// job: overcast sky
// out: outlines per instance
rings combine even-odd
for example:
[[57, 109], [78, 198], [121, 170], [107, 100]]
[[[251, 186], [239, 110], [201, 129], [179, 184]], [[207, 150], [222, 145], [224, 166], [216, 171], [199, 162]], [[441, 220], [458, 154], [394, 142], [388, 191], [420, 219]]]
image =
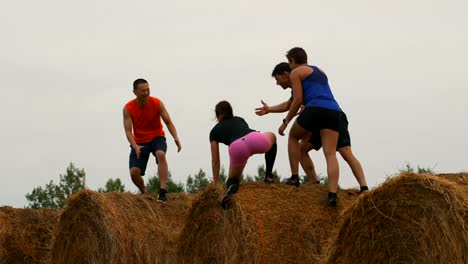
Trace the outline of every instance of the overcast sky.
[[[256, 117], [254, 110], [262, 99], [271, 104], [280, 103], [291, 95], [278, 87], [270, 76], [273, 66], [285, 59], [285, 52], [298, 45], [308, 52], [310, 64], [317, 65], [327, 73], [333, 93], [348, 117], [353, 150], [363, 166], [370, 186], [376, 186], [408, 162], [415, 166], [433, 167], [438, 172], [459, 172], [468, 170], [466, 154], [468, 125], [468, 66], [468, 21], [466, 1], [397, 0], [393, 1], [245, 1], [200, 0], [196, 1], [70, 1], [44, 0], [40, 1], [3, 1], [0, 8], [0, 41], [1, 137], [0, 161], [1, 167], [0, 205], [26, 206], [25, 194], [53, 179], [56, 183], [71, 161], [87, 172], [87, 186], [92, 189], [102, 187], [109, 178], [121, 177], [128, 190], [137, 191], [128, 174], [129, 147], [122, 124], [122, 109], [125, 103], [134, 98], [131, 85], [134, 79], [142, 77], [149, 81], [152, 95], [163, 100], [177, 128], [183, 147], [182, 152], [177, 154], [172, 138], [168, 136], [168, 156], [169, 168], [176, 181], [184, 182], [189, 174], [195, 174], [201, 167], [211, 177], [211, 162], [208, 135], [215, 123], [213, 107], [220, 100], [225, 99], [231, 102], [236, 115], [243, 116], [253, 129], [276, 132], [285, 114]], [[289, 176], [286, 137], [280, 137], [275, 168], [283, 177]], [[358, 185], [346, 163], [340, 158], [340, 185], [346, 187]], [[264, 161], [263, 156], [255, 156], [249, 160], [245, 173], [253, 174]], [[319, 172], [325, 175], [326, 167], [322, 152], [310, 152]], [[221, 147], [221, 163], [228, 168], [227, 147]], [[147, 175], [154, 175], [157, 170], [153, 158], [148, 165]]]

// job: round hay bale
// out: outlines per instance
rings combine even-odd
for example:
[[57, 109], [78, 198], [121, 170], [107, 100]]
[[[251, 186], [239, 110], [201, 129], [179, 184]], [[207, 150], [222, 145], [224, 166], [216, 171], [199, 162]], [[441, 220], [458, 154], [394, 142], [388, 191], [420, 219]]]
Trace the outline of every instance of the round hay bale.
[[320, 185], [304, 185], [298, 188], [282, 184], [246, 183], [241, 185], [239, 191], [233, 198], [232, 206], [227, 210], [223, 210], [219, 204], [224, 191], [222, 187], [212, 185], [195, 198], [185, 227], [180, 237], [179, 246], [179, 263], [316, 263], [322, 253], [322, 246], [337, 223], [337, 219], [341, 211], [350, 205], [355, 198], [343, 192], [338, 193], [339, 200], [337, 208], [328, 208], [326, 204], [328, 190], [326, 186]]
[[38, 210], [32, 209], [18, 209], [10, 207], [0, 207], [0, 264], [19, 263], [50, 263], [51, 255], [51, 249], [53, 244], [54, 234], [54, 230], [58, 223], [59, 219], [59, 210], [45, 209]]
[[446, 173], [444, 174], [440, 174], [436, 175], [438, 176], [461, 185], [468, 186], [468, 173]]
[[67, 205], [61, 216], [59, 229], [53, 249], [52, 259], [53, 263], [151, 263], [175, 263], [176, 253], [175, 249], [177, 240], [184, 223], [191, 204], [191, 198], [185, 194], [168, 194], [168, 202], [164, 204], [158, 202], [155, 194], [139, 195], [127, 193], [112, 193], [102, 194], [88, 190], [84, 190], [67, 200]]
[[384, 183], [361, 197], [347, 210], [342, 215], [340, 226], [327, 249], [328, 253], [323, 262], [332, 264], [349, 263], [437, 263], [466, 264], [468, 259], [468, 196], [454, 183], [437, 176], [422, 174], [403, 174], [397, 177], [389, 179]]

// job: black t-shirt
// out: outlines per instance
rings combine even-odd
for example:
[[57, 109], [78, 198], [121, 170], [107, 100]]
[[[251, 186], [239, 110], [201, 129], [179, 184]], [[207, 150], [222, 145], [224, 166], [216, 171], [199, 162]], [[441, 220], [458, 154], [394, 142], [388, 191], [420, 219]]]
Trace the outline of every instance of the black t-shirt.
[[250, 129], [248, 125], [244, 119], [240, 117], [231, 117], [233, 118], [224, 119], [221, 121], [211, 130], [209, 138], [210, 138], [210, 142], [213, 141], [219, 142], [225, 144], [229, 146], [232, 142], [238, 139], [255, 130]]

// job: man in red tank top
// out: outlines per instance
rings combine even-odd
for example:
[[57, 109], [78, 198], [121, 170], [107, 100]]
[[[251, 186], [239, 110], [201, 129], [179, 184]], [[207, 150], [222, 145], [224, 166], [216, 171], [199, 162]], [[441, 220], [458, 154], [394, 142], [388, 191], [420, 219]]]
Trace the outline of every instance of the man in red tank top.
[[160, 177], [160, 191], [158, 197], [158, 202], [167, 202], [166, 196], [167, 188], [166, 184], [168, 173], [168, 166], [166, 158], [167, 145], [165, 135], [161, 121], [161, 118], [166, 125], [176, 144], [179, 153], [181, 149], [181, 144], [177, 135], [176, 129], [162, 101], [155, 97], [150, 96], [150, 90], [148, 82], [143, 79], [136, 79], [133, 84], [133, 91], [136, 96], [136, 98], [128, 102], [123, 109], [123, 119], [126, 136], [131, 146], [131, 151], [129, 161], [130, 174], [133, 182], [143, 194], [147, 192], [145, 184], [142, 177], [145, 173], [148, 160], [151, 153], [156, 157], [156, 162], [158, 165], [158, 173]]

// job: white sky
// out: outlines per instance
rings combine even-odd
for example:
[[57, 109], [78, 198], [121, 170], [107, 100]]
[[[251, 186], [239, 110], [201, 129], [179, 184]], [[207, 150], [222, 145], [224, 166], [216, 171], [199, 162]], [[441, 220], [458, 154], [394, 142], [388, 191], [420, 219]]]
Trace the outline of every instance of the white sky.
[[[333, 92], [349, 119], [353, 150], [363, 165], [370, 186], [375, 186], [408, 162], [414, 166], [435, 167], [436, 172], [456, 172], [468, 170], [467, 160], [463, 153], [467, 149], [468, 109], [466, 105], [468, 80], [468, 29], [467, 2], [453, 0], [441, 1], [366, 1], [217, 1], [213, 0], [187, 1], [44, 1], [3, 1], [0, 5], [0, 86], [2, 97], [0, 120], [2, 147], [0, 151], [1, 176], [0, 204], [21, 207], [27, 204], [24, 195], [36, 187], [58, 179], [71, 161], [87, 172], [87, 186], [93, 189], [101, 188], [109, 178], [121, 177], [128, 190], [137, 191], [128, 174], [129, 147], [124, 134], [121, 112], [124, 104], [133, 98], [131, 82], [140, 77], [149, 80], [153, 95], [164, 101], [178, 130], [183, 147], [182, 153], [176, 154], [174, 142], [169, 135], [168, 163], [175, 180], [185, 182], [187, 175], [196, 173], [201, 167], [211, 177], [208, 133], [214, 125], [214, 104], [223, 99], [230, 101], [236, 114], [245, 118], [252, 128], [263, 131], [277, 131], [284, 114], [256, 117], [254, 110], [262, 98], [271, 104], [283, 102], [290, 94], [276, 86], [270, 74], [274, 65], [285, 60], [284, 53], [294, 46], [301, 46], [308, 52], [310, 64], [317, 65], [327, 72]], [[275, 168], [283, 177], [290, 175], [286, 149], [286, 137], [280, 137]], [[358, 185], [346, 163], [340, 158], [340, 185], [346, 187]], [[326, 168], [323, 153], [311, 152], [319, 173], [325, 174]], [[249, 162], [245, 173], [254, 174], [258, 165], [263, 164], [263, 156], [254, 156]], [[222, 165], [228, 167], [227, 148], [222, 147]], [[153, 161], [148, 165], [147, 176], [156, 174], [156, 166]]]

